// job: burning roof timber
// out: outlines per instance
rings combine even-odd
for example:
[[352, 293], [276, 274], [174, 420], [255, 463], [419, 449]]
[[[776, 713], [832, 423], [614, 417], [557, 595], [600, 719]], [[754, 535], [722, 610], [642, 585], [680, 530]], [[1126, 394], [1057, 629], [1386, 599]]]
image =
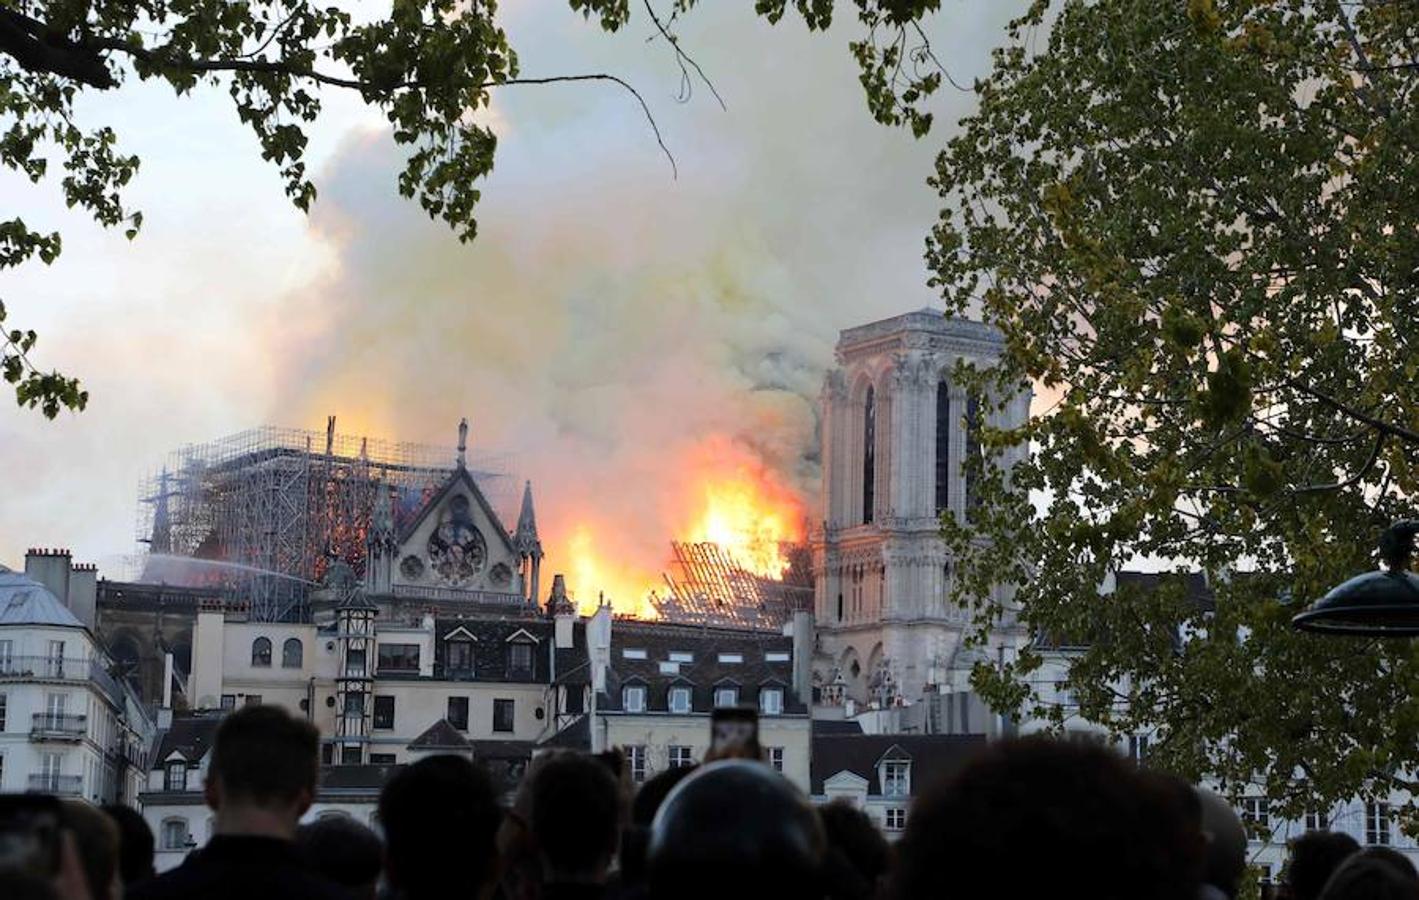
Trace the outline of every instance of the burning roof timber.
[[672, 542], [672, 571], [665, 574], [666, 594], [652, 593], [651, 602], [658, 619], [666, 622], [778, 632], [795, 610], [812, 608], [812, 587], [806, 564], [807, 547], [795, 545], [785, 548], [792, 564], [784, 579], [775, 579], [749, 572], [720, 545], [709, 542]]

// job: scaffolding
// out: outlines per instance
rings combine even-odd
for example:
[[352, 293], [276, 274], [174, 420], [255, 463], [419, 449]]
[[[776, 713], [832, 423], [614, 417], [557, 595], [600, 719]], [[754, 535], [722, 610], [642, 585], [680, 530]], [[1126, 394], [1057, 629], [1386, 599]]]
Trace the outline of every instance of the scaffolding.
[[710, 542], [672, 542], [671, 572], [664, 574], [667, 593], [652, 592], [650, 600], [659, 620], [683, 624], [779, 632], [795, 610], [812, 609], [812, 585], [806, 566], [806, 548], [795, 545], [785, 547], [792, 564], [784, 579], [774, 579], [748, 572], [723, 546]]
[[[337, 434], [333, 415], [324, 433], [271, 426], [252, 429], [205, 444], [188, 445], [171, 452], [162, 469], [140, 485], [138, 528], [141, 581], [224, 587], [249, 604], [251, 617], [260, 621], [300, 621], [308, 618], [307, 594], [333, 560], [342, 560], [363, 575], [366, 536], [379, 492], [386, 489], [392, 496], [396, 531], [412, 519], [454, 471], [454, 455], [447, 448]], [[494, 509], [509, 511], [514, 491], [503, 454], [481, 454], [469, 459], [468, 470]]]

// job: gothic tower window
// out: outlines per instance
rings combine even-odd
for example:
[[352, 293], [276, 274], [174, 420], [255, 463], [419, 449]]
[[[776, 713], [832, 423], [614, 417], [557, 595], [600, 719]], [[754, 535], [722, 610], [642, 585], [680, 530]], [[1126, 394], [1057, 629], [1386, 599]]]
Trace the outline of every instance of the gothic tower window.
[[948, 504], [950, 454], [949, 449], [950, 421], [950, 406], [949, 389], [947, 381], [943, 380], [938, 383], [936, 395], [935, 457], [935, 509], [938, 515], [946, 509]]
[[874, 387], [869, 386], [866, 392], [864, 405], [863, 446], [863, 479], [862, 520], [863, 524], [870, 524], [873, 520], [873, 510], [875, 499], [875, 448], [876, 438], [875, 419], [876, 415]]
[[979, 504], [978, 483], [982, 456], [980, 438], [981, 414], [979, 397], [973, 394], [968, 398], [966, 414], [966, 440], [965, 444], [966, 470], [965, 475], [966, 507], [968, 511], [973, 509]]

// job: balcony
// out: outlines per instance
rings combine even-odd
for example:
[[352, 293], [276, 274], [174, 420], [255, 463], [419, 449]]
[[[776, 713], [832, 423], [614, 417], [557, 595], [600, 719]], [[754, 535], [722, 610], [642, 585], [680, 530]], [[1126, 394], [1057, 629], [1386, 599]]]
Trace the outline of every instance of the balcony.
[[57, 657], [34, 655], [11, 656], [0, 657], [0, 681], [23, 680], [86, 681], [90, 676], [92, 665], [89, 660], [81, 658]]
[[49, 713], [34, 713], [32, 721], [31, 740], [53, 740], [76, 741], [83, 739], [86, 732], [86, 716]]
[[426, 600], [462, 602], [501, 606], [528, 607], [528, 601], [518, 593], [486, 591], [482, 590], [414, 585], [393, 585], [392, 595], [398, 598], [410, 598]]
[[28, 788], [30, 792], [46, 793], [61, 796], [79, 796], [82, 792], [82, 775], [33, 774], [28, 777]]

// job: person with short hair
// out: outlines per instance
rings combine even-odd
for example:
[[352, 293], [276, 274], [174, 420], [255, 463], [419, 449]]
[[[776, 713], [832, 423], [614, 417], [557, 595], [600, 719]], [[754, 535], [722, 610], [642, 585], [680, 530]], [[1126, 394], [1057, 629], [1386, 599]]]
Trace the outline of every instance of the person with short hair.
[[1320, 900], [1419, 900], [1419, 881], [1415, 878], [1413, 865], [1400, 854], [1393, 854], [1408, 864], [1408, 868], [1396, 864], [1396, 860], [1388, 855], [1365, 851], [1352, 855], [1343, 862], [1330, 878], [1320, 895]]
[[607, 766], [597, 759], [579, 753], [566, 753], [553, 756], [535, 770], [530, 787], [530, 829], [543, 869], [542, 900], [560, 900], [564, 898], [596, 898], [604, 895], [609, 870], [618, 846], [621, 826], [621, 798], [618, 784]]
[[153, 831], [141, 813], [131, 807], [120, 804], [109, 804], [101, 808], [115, 823], [120, 833], [119, 852], [119, 871], [121, 880], [126, 889], [131, 889], [134, 885], [153, 877], [155, 873], [154, 863], [155, 841]]
[[870, 900], [877, 895], [890, 865], [890, 846], [880, 830], [869, 816], [846, 799], [838, 799], [819, 807], [817, 811], [824, 827], [827, 845], [823, 882], [828, 896], [837, 900]]
[[1136, 767], [1107, 748], [1093, 744], [1033, 737], [991, 744], [947, 781], [928, 786], [916, 799], [897, 848], [897, 865], [891, 879], [890, 896], [904, 900], [934, 897], [1079, 897], [1094, 900], [1194, 900], [1199, 891], [1204, 838], [1197, 829], [1197, 814], [1174, 784]]
[[383, 843], [374, 831], [347, 815], [327, 815], [298, 827], [295, 842], [307, 861], [314, 869], [341, 888], [350, 900], [375, 900], [384, 851]]
[[306, 898], [313, 900], [345, 900], [338, 888], [307, 865], [292, 842], [300, 819], [312, 804], [317, 786], [319, 734], [313, 725], [271, 705], [247, 706], [228, 715], [217, 728], [204, 789], [206, 803], [215, 813], [213, 838], [176, 868], [134, 888], [131, 896], [140, 900], [198, 897], [232, 900]]
[[1310, 831], [1289, 841], [1289, 859], [1281, 875], [1280, 894], [1287, 900], [1317, 900], [1329, 879], [1346, 859], [1360, 851], [1360, 846], [1354, 838], [1344, 833], [1325, 831]]
[[122, 896], [122, 886], [119, 876], [120, 834], [117, 824], [101, 810], [81, 800], [63, 800], [61, 807], [62, 826], [72, 834], [83, 871], [88, 897], [92, 900], [115, 900]]
[[385, 785], [379, 798], [379, 816], [385, 839], [385, 876], [394, 896], [406, 900], [474, 900], [487, 895], [499, 876], [496, 840], [503, 814], [486, 771], [462, 756], [436, 755], [421, 760], [397, 772]]

